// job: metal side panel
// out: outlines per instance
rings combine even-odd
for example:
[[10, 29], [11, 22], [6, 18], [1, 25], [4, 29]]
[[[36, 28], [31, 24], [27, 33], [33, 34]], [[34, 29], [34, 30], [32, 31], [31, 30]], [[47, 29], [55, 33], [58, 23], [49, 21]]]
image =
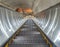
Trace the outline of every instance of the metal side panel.
[[36, 16], [37, 17], [33, 19], [35, 22], [43, 31], [54, 44], [58, 47], [60, 47], [60, 3], [59, 5], [52, 7], [44, 11], [42, 11], [42, 12], [37, 14]]
[[17, 30], [18, 29], [27, 21], [27, 18], [23, 18], [22, 14], [23, 16], [23, 14], [18, 13], [14, 11], [8, 9], [4, 7], [1, 7], [0, 5], [0, 47], [2, 45], [14, 34]]

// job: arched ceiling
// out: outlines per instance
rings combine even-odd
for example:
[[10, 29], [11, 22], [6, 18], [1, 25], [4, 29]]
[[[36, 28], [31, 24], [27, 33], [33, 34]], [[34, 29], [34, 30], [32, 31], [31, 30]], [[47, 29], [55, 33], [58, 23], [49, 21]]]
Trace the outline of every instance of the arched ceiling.
[[60, 0], [1, 0], [2, 3], [6, 4], [12, 8], [14, 9], [19, 8], [31, 8], [35, 14], [39, 12], [52, 6], [60, 2]]
[[13, 7], [16, 8], [20, 7], [23, 8], [32, 8], [32, 7], [34, 0], [2, 0], [2, 2], [7, 3]]

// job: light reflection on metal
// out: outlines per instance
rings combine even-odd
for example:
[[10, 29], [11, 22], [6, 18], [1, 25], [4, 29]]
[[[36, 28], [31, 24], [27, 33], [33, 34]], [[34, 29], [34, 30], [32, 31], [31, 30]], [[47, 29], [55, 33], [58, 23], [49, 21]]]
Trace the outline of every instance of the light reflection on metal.
[[[18, 28], [20, 28], [25, 22], [27, 20], [27, 18], [23, 18], [22, 14], [23, 15], [22, 13], [19, 13], [12, 10], [6, 8], [7, 8], [0, 6], [0, 41], [1, 43], [0, 43], [0, 47], [1, 47], [6, 41], [9, 40], [10, 37], [17, 31]], [[2, 39], [4, 39], [3, 41]], [[2, 41], [1, 40], [2, 40]]]
[[49, 22], [51, 18], [51, 11], [50, 9], [49, 17], [47, 22], [46, 25], [45, 25], [43, 30], [46, 28], [49, 23]]
[[46, 17], [42, 17], [43, 15], [41, 13], [40, 15], [41, 12], [37, 14], [35, 15], [36, 19], [34, 19], [35, 23], [37, 23], [37, 24], [42, 30], [51, 41], [58, 47], [60, 46], [60, 4], [57, 5], [43, 11], [41, 11], [46, 13], [46, 15], [44, 15]]
[[6, 37], [9, 38], [8, 33], [7, 35], [6, 31], [3, 26], [1, 20], [0, 22], [0, 28], [3, 33], [3, 35], [4, 33]]
[[57, 28], [58, 22], [58, 20], [55, 26], [52, 30], [51, 36], [51, 38], [53, 34], [55, 29]]
[[60, 30], [55, 40], [53, 41], [56, 42], [58, 40], [60, 40]]
[[8, 22], [10, 27], [9, 30], [11, 33], [12, 29], [13, 29], [8, 17], [7, 10], [6, 11], [7, 22]]
[[49, 31], [48, 29], [47, 36], [51, 30], [52, 29], [56, 19], [58, 11], [57, 13], [57, 9], [59, 8], [56, 8], [55, 15], [51, 25]]

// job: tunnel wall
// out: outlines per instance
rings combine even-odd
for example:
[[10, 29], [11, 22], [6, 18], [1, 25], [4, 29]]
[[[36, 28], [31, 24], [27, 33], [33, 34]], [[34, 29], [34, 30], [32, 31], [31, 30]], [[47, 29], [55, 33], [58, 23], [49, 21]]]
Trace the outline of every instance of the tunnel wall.
[[6, 8], [2, 6], [0, 6], [0, 47], [7, 41], [8, 41], [11, 36], [24, 24], [27, 19], [28, 18], [24, 18], [23, 15], [23, 14], [16, 12], [10, 9]]
[[37, 24], [43, 31], [51, 41], [55, 44], [56, 44], [57, 47], [59, 47], [60, 45], [60, 4], [58, 4], [45, 10], [35, 15], [36, 18], [32, 20], [34, 20], [36, 22], [34, 23], [38, 23]]

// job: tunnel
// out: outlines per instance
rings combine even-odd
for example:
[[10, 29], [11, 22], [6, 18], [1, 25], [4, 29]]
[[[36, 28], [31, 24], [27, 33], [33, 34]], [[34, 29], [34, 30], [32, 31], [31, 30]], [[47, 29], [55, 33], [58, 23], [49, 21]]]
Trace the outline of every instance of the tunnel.
[[[60, 47], [60, 0], [0, 0], [0, 47]], [[20, 11], [18, 8], [18, 11], [16, 11], [18, 7], [19, 9], [20, 7]]]

